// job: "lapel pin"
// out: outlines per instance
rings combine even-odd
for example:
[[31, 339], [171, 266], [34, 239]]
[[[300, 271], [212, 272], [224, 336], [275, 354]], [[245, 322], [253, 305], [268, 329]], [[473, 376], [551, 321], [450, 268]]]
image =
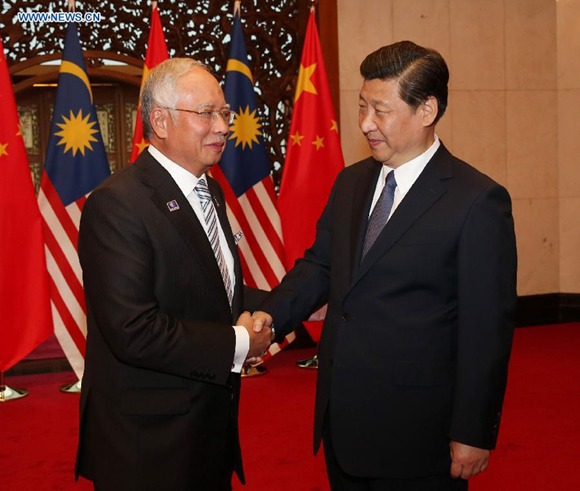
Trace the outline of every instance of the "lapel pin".
[[179, 205], [176, 200], [173, 200], [169, 202], [168, 201], [167, 206], [170, 212], [176, 211], [180, 209]]
[[242, 231], [240, 231], [235, 234], [234, 235], [234, 240], [236, 245], [242, 240], [243, 236], [243, 235]]
[[214, 204], [216, 208], [220, 208], [220, 204], [218, 200], [214, 197], [213, 198]]

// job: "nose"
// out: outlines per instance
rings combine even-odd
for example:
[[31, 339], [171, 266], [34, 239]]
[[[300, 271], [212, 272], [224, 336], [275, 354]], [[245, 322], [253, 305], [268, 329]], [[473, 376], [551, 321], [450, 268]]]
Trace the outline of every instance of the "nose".
[[212, 132], [220, 134], [227, 135], [229, 132], [229, 123], [222, 118], [221, 116], [218, 116], [213, 118], [212, 123]]
[[359, 111], [359, 126], [362, 132], [366, 134], [376, 129], [377, 127], [374, 121], [373, 112], [369, 110], [363, 113]]

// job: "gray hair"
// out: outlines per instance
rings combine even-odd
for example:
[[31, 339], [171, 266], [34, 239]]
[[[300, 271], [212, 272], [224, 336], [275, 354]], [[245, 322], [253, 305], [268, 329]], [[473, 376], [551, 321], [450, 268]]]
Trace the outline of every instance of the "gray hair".
[[156, 107], [160, 107], [175, 108], [179, 101], [180, 95], [177, 86], [179, 79], [186, 74], [193, 68], [201, 68], [209, 72], [209, 70], [206, 65], [198, 61], [188, 58], [173, 58], [165, 61], [156, 66], [149, 74], [144, 83], [140, 98], [142, 125], [143, 123], [143, 135], [145, 139], [149, 140], [153, 133], [153, 131], [150, 121], [150, 117], [152, 110]]

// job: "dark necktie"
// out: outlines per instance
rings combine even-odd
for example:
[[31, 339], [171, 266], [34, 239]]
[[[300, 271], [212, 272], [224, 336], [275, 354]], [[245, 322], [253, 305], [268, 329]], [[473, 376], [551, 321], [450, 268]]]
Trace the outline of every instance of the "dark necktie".
[[394, 195], [397, 185], [394, 174], [394, 171], [389, 171], [385, 185], [369, 219], [364, 241], [362, 258], [363, 259], [378, 237], [386, 224], [392, 208], [394, 200]]

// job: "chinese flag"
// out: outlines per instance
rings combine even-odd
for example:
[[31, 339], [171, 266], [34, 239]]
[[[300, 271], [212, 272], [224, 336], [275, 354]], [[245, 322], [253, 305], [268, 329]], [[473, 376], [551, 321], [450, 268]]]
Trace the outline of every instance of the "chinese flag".
[[[314, 241], [317, 221], [320, 216], [329, 197], [332, 186], [337, 175], [344, 166], [344, 161], [341, 149], [337, 123], [333, 107], [313, 9], [308, 23], [295, 96], [292, 120], [278, 203], [282, 226], [285, 248], [287, 269], [291, 269], [296, 259], [301, 258], [305, 250], [312, 245]], [[320, 323], [306, 323], [310, 335], [317, 341], [320, 335]]]
[[26, 356], [36, 347], [50, 336], [53, 330], [49, 296], [49, 284], [42, 232], [42, 221], [34, 190], [10, 78], [2, 44], [0, 39], [0, 106], [2, 110], [2, 121], [0, 125], [0, 310], [1, 314], [0, 329], [0, 372], [6, 371]]
[[[157, 6], [157, 2], [153, 3], [151, 28], [149, 36], [148, 45], [142, 79], [141, 88], [142, 88], [150, 70], [152, 70], [155, 66], [169, 58], [168, 50], [163, 33]], [[140, 154], [149, 144], [143, 137], [143, 132], [140, 105], [137, 114], [130, 162], [134, 162]]]

